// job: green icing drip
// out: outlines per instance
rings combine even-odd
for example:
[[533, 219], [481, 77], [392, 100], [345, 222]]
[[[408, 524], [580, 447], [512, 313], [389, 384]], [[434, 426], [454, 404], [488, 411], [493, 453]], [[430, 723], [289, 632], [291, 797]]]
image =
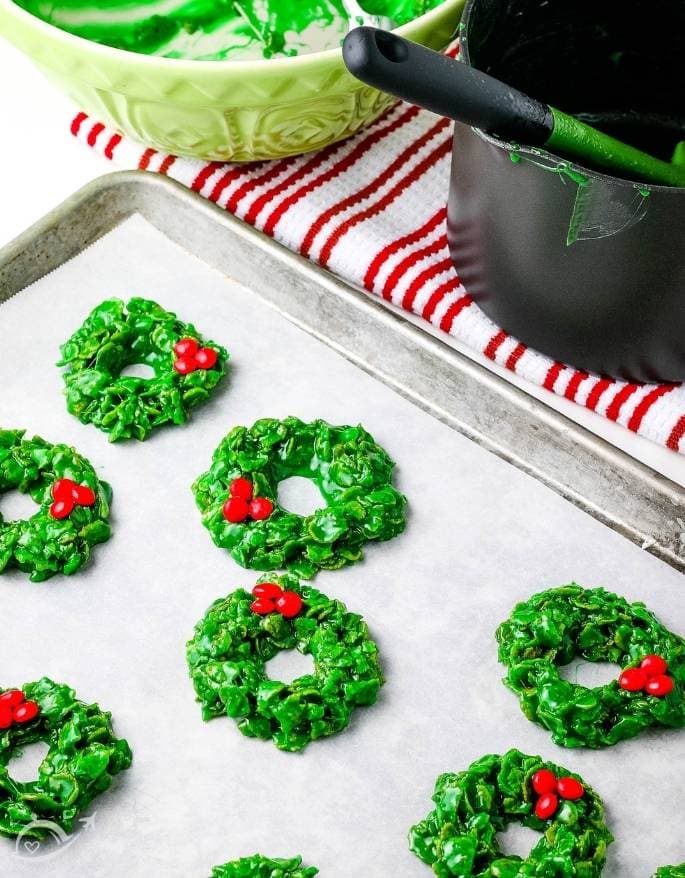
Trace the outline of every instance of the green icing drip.
[[[283, 420], [261, 419], [251, 427], [236, 427], [224, 438], [214, 453], [210, 469], [196, 480], [193, 489], [202, 520], [216, 545], [229, 551], [235, 561], [245, 567], [259, 570], [286, 569], [308, 579], [320, 569], [337, 569], [359, 560], [366, 542], [389, 540], [404, 530], [406, 499], [390, 484], [394, 462], [362, 426], [333, 426], [321, 420], [305, 423], [293, 416]], [[223, 510], [232, 480], [243, 476], [252, 482], [255, 496], [266, 497], [274, 503], [274, 510], [268, 519], [231, 524], [224, 518]], [[310, 478], [322, 493], [326, 506], [306, 516], [300, 516], [278, 505], [278, 482], [293, 476]]]
[[[545, 591], [516, 606], [511, 616], [497, 631], [500, 661], [508, 667], [505, 684], [517, 694], [526, 717], [551, 731], [554, 743], [567, 747], [601, 748], [635, 736], [651, 727], [685, 728], [685, 640], [665, 628], [642, 603], [629, 604], [625, 599], [602, 589], [586, 590], [574, 583], [564, 587]], [[617, 679], [603, 686], [591, 688], [569, 682], [561, 677], [559, 669], [579, 656], [590, 662], [609, 662], [625, 668], [639, 665], [641, 658], [655, 653], [665, 659], [675, 683], [673, 691], [663, 699], [640, 692], [629, 692], [620, 688]]]
[[[30, 496], [37, 504], [37, 512], [28, 519], [4, 521], [0, 513], [0, 573], [6, 569], [17, 568], [29, 574], [32, 582], [44, 581], [58, 573], [69, 575], [77, 572], [88, 560], [94, 546], [109, 539], [111, 533], [109, 523], [110, 485], [99, 480], [92, 465], [71, 447], [62, 444], [52, 445], [39, 437], [24, 439], [24, 431], [0, 429], [0, 493], [15, 489]], [[89, 487], [97, 494], [94, 506], [76, 506], [68, 517], [59, 520], [51, 516], [49, 510], [53, 500], [51, 490], [54, 483], [63, 477]]]
[[[206, 401], [225, 375], [228, 355], [224, 347], [203, 339], [192, 324], [185, 323], [153, 301], [133, 297], [127, 304], [118, 299], [110, 299], [97, 306], [67, 342], [61, 346], [61, 358], [57, 365], [69, 367], [64, 375], [67, 409], [83, 423], [91, 423], [107, 434], [111, 442], [130, 439], [145, 440], [155, 428], [167, 424], [181, 424], [187, 422], [191, 409]], [[219, 354], [215, 366], [181, 375], [174, 368], [174, 344], [187, 337], [197, 340], [200, 346], [213, 348]], [[119, 374], [126, 366], [144, 363], [153, 369], [154, 377], [147, 379]]]
[[213, 868], [211, 878], [314, 878], [318, 873], [318, 869], [311, 867], [303, 867], [301, 857], [296, 857], [289, 859], [273, 859], [264, 857], [259, 854]]
[[[578, 776], [537, 756], [529, 756], [512, 749], [503, 756], [487, 755], [476, 761], [464, 772], [443, 774], [437, 779], [433, 798], [436, 808], [409, 832], [410, 849], [441, 878], [532, 878], [536, 876], [565, 876], [579, 878], [600, 878], [605, 863], [607, 847], [614, 840], [606, 824], [603, 804], [595, 792]], [[541, 769], [551, 770], [557, 777], [570, 776], [580, 780], [586, 791], [578, 801], [563, 801], [555, 817], [545, 822], [536, 817], [534, 810], [536, 796], [532, 788], [532, 776]], [[512, 823], [519, 823], [543, 834], [525, 860], [515, 855], [506, 855], [499, 846], [497, 835]]]
[[[206, 721], [224, 715], [237, 720], [239, 730], [246, 736], [273, 741], [280, 750], [300, 751], [314, 740], [337, 733], [347, 726], [355, 708], [375, 703], [383, 681], [376, 644], [370, 639], [367, 626], [361, 616], [348, 612], [343, 604], [326, 596], [310, 586], [301, 586], [294, 576], [272, 576], [259, 580], [279, 584], [283, 590], [295, 592], [302, 598], [303, 608], [298, 616], [290, 620], [277, 613], [261, 616], [249, 609], [254, 597], [242, 588], [215, 602], [195, 628], [195, 636], [187, 645], [187, 657], [192, 681]], [[281, 651], [295, 649], [313, 658], [314, 672], [285, 683], [267, 677], [265, 664]]]
[[[14, 724], [9, 729], [0, 731], [0, 835], [42, 839], [50, 834], [49, 828], [34, 824], [42, 820], [57, 824], [67, 833], [71, 832], [78, 817], [97, 796], [109, 788], [115, 775], [130, 767], [132, 756], [128, 743], [114, 736], [110, 713], [101, 711], [97, 704], [87, 704], [76, 699], [74, 691], [67, 686], [45, 679], [21, 687], [26, 699], [37, 702], [41, 711], [35, 720], [23, 725]], [[39, 741], [47, 743], [49, 750], [38, 770], [38, 779], [28, 783], [15, 783], [10, 776], [8, 765], [13, 756], [25, 747]]]
[[[66, 31], [89, 40], [117, 48], [139, 53], [197, 60], [223, 60], [238, 57], [260, 57], [287, 56], [339, 46], [350, 25], [343, 0], [204, 0], [108, 0], [98, 3], [70, 0], [54, 3], [43, 0], [15, 0], [18, 4], [32, 14]], [[387, 16], [402, 25], [435, 7], [443, 0], [365, 0], [363, 6], [370, 14]]]
[[562, 162], [561, 164], [550, 170], [552, 170], [561, 176], [568, 179], [579, 186], [586, 186], [588, 183], [588, 177], [585, 175], [575, 170], [572, 166], [567, 163]]
[[586, 186], [590, 179], [584, 174], [574, 169], [570, 163], [565, 161], [560, 161], [555, 164], [538, 160], [532, 156], [542, 156], [541, 151], [533, 149], [528, 153], [520, 152], [518, 147], [514, 147], [508, 154], [512, 163], [518, 164], [524, 160], [548, 172], [558, 175], [559, 177], [567, 179], [579, 186]]

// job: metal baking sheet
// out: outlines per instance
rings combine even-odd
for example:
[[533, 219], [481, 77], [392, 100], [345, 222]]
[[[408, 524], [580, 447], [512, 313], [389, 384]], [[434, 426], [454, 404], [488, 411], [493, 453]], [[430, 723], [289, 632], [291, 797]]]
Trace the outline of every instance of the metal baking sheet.
[[166, 177], [138, 172], [119, 172], [103, 177], [84, 188], [0, 252], [0, 299], [8, 297], [72, 257], [133, 213], [139, 214], [198, 258], [241, 282], [286, 317], [395, 390], [469, 438], [535, 478], [653, 554], [685, 571], [685, 490], [639, 462], [386, 308], [368, 296], [293, 253]]
[[[655, 732], [601, 753], [562, 750], [520, 713], [516, 700], [501, 684], [493, 631], [515, 602], [542, 588], [576, 579], [646, 601], [672, 630], [685, 631], [678, 518], [682, 492], [364, 298], [171, 185], [129, 173], [92, 186], [1, 255], [3, 356], [0, 360], [0, 424], [74, 444], [114, 487], [113, 539], [95, 551], [94, 563], [75, 577], [32, 586], [19, 572], [3, 575], [2, 685], [17, 685], [47, 673], [113, 712], [117, 731], [134, 747], [134, 765], [88, 813], [93, 819], [64, 843], [30, 851], [0, 840], [0, 875], [206, 878], [214, 865], [258, 850], [279, 857], [299, 852], [327, 878], [357, 875], [426, 878], [431, 872], [407, 850], [406, 831], [428, 811], [434, 779], [441, 771], [461, 769], [482, 754], [519, 746], [579, 771], [604, 797], [615, 838], [605, 878], [649, 878], [658, 865], [685, 861], [681, 829], [685, 763], [682, 732]], [[350, 729], [295, 756], [241, 736], [228, 718], [202, 724], [187, 675], [183, 648], [195, 622], [215, 598], [256, 579], [215, 548], [199, 521], [188, 485], [207, 465], [214, 447], [231, 426], [288, 414], [363, 423], [398, 461], [397, 483], [411, 501], [407, 534], [369, 549], [362, 564], [316, 577], [316, 586], [365, 615], [380, 646], [387, 682], [377, 706], [358, 712]], [[109, 445], [103, 435], [67, 415], [62, 397], [56, 349], [92, 306], [110, 295], [152, 297], [231, 349], [233, 369], [225, 388], [184, 427], [160, 431], [144, 444]], [[651, 554], [634, 543], [652, 539]]]

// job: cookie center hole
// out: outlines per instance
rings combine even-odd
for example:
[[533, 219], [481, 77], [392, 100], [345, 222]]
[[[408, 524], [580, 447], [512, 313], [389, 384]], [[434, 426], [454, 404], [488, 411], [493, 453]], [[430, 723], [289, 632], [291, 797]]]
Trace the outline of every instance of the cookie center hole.
[[293, 476], [280, 482], [278, 488], [278, 503], [284, 510], [303, 516], [308, 516], [325, 505], [321, 494], [315, 482], [305, 477]]
[[500, 848], [505, 855], [510, 856], [518, 856], [525, 860], [529, 855], [534, 846], [538, 843], [540, 836], [536, 831], [518, 823], [510, 823], [504, 831], [497, 834], [497, 838]]
[[622, 670], [619, 666], [609, 662], [590, 662], [582, 658], [576, 658], [569, 664], [560, 668], [560, 675], [568, 682], [589, 688], [600, 687], [618, 679]]
[[295, 649], [281, 651], [272, 659], [266, 663], [266, 669], [269, 679], [288, 684], [300, 677], [314, 673], [314, 664], [311, 655], [305, 655]]
[[120, 373], [120, 377], [134, 377], [149, 380], [155, 377], [155, 372], [153, 368], [147, 364], [143, 363], [135, 363], [125, 366]]
[[27, 519], [35, 515], [39, 508], [30, 495], [14, 490], [0, 494], [0, 515], [6, 522], [17, 521], [23, 519]]
[[12, 757], [8, 764], [8, 770], [12, 779], [19, 783], [28, 783], [36, 780], [38, 776], [38, 770], [49, 750], [48, 744], [42, 741], [22, 746], [21, 754]]

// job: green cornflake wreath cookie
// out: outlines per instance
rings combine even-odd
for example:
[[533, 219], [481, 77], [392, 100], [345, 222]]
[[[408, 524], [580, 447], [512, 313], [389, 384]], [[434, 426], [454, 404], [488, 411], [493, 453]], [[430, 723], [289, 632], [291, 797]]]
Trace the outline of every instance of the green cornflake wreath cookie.
[[29, 494], [39, 507], [34, 515], [26, 519], [5, 522], [0, 512], [0, 572], [13, 567], [29, 573], [31, 582], [40, 582], [60, 573], [71, 575], [80, 569], [89, 559], [92, 547], [109, 539], [111, 531], [108, 521], [111, 490], [107, 482], [99, 481], [91, 464], [71, 447], [63, 444], [53, 445], [38, 437], [28, 440], [23, 430], [0, 430], [0, 493], [13, 489]]
[[[262, 419], [249, 428], [236, 426], [224, 439], [214, 453], [210, 470], [199, 477], [193, 486], [196, 502], [202, 514], [202, 519], [216, 545], [229, 551], [234, 560], [245, 567], [259, 570], [286, 569], [304, 578], [311, 578], [318, 569], [337, 569], [361, 559], [362, 548], [367, 542], [388, 540], [404, 531], [406, 498], [390, 484], [394, 462], [362, 426], [333, 426], [321, 420], [305, 423], [293, 416], [284, 420]], [[314, 480], [327, 504], [306, 517], [284, 510], [277, 502], [279, 482], [293, 476], [302, 476]]]
[[[600, 878], [605, 863], [607, 848], [613, 839], [605, 822], [604, 807], [596, 793], [575, 775], [538, 757], [512, 750], [502, 756], [487, 755], [473, 763], [465, 772], [443, 774], [437, 780], [433, 800], [436, 807], [427, 817], [409, 831], [410, 849], [441, 878], [568, 878]], [[496, 835], [512, 823], [519, 823], [541, 833], [541, 838], [526, 859], [502, 852]], [[545, 789], [556, 790], [548, 793], [538, 792]]]
[[[114, 737], [111, 722], [111, 713], [101, 711], [97, 704], [86, 704], [76, 699], [74, 690], [43, 677], [40, 681], [25, 685], [22, 690], [5, 690], [0, 695], [0, 834], [10, 837], [44, 838], [50, 830], [41, 821], [56, 823], [66, 832], [71, 831], [77, 818], [98, 795], [109, 788], [115, 775], [131, 766], [132, 755], [127, 741]], [[7, 767], [11, 759], [21, 748], [42, 740], [50, 747], [38, 770], [38, 780], [27, 783], [13, 781]]]
[[653, 878], [685, 878], [685, 864], [678, 866], [666, 866], [658, 868]]
[[291, 859], [271, 859], [258, 855], [231, 862], [221, 866], [214, 867], [211, 878], [312, 878], [319, 873], [315, 867], [302, 867], [302, 858], [298, 856]]
[[[500, 659], [509, 669], [504, 683], [517, 694], [526, 717], [551, 731], [553, 741], [560, 746], [599, 748], [633, 737], [649, 727], [663, 726], [673, 728], [685, 727], [685, 640], [665, 628], [642, 603], [629, 604], [625, 599], [600, 588], [588, 590], [574, 584], [543, 592], [516, 606], [511, 616], [497, 631]], [[571, 662], [576, 656], [591, 662], [613, 662], [625, 669], [617, 681], [591, 688], [568, 682], [561, 677], [559, 668]]]
[[[330, 599], [312, 587], [300, 585], [294, 576], [264, 577], [251, 594], [241, 589], [215, 602], [195, 628], [195, 637], [186, 645], [190, 673], [205, 721], [223, 715], [236, 719], [241, 732], [247, 736], [273, 740], [280, 749], [297, 752], [314, 740], [337, 733], [346, 727], [355, 708], [374, 704], [383, 681], [376, 644], [370, 639], [367, 627], [361, 616], [348, 612], [342, 603]], [[285, 683], [269, 679], [264, 665], [282, 650], [296, 649], [313, 659], [315, 672]]]
[[[81, 326], [61, 348], [61, 358], [57, 365], [69, 367], [64, 376], [67, 409], [83, 423], [91, 423], [109, 435], [110, 442], [133, 438], [144, 441], [154, 428], [167, 424], [182, 424], [188, 420], [190, 410], [205, 401], [226, 373], [227, 351], [212, 341], [203, 341], [193, 325], [184, 323], [153, 301], [133, 297], [126, 303], [118, 299], [106, 300], [93, 310]], [[134, 364], [146, 364], [154, 370], [154, 377], [147, 379], [119, 374], [124, 368]]]

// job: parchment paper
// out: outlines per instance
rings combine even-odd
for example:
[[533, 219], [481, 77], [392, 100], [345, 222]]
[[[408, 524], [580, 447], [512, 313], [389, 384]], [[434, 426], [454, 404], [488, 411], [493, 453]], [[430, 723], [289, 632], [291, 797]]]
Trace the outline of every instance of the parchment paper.
[[[408, 851], [405, 833], [428, 812], [436, 775], [461, 768], [485, 753], [520, 747], [578, 771], [603, 795], [616, 842], [611, 848], [605, 878], [648, 878], [659, 865], [685, 861], [681, 806], [685, 789], [685, 733], [659, 731], [602, 752], [567, 751], [554, 746], [546, 732], [525, 720], [514, 697], [501, 683], [493, 630], [516, 602], [541, 589], [571, 581], [609, 587], [631, 600], [642, 599], [674, 630], [685, 632], [682, 576], [547, 490], [433, 419], [276, 314], [244, 289], [204, 265], [135, 217], [73, 261], [1, 307], [0, 424], [74, 444], [114, 487], [113, 539], [95, 550], [94, 564], [75, 576], [33, 585], [19, 572], [1, 576], [1, 683], [12, 687], [48, 674], [114, 713], [116, 730], [134, 749], [134, 764], [90, 810], [95, 822], [45, 857], [44, 850], [18, 857], [13, 840], [0, 840], [0, 875], [112, 878], [207, 878], [211, 866], [258, 851], [277, 857], [300, 853], [327, 878], [428, 878], [431, 871]], [[397, 484], [409, 497], [411, 513], [406, 535], [368, 548], [363, 564], [317, 577], [316, 586], [365, 615], [380, 646], [387, 683], [377, 706], [357, 711], [352, 728], [297, 755], [279, 752], [271, 743], [244, 738], [229, 718], [203, 724], [186, 671], [184, 644], [210, 602], [239, 586], [251, 587], [258, 574], [241, 569], [213, 544], [200, 522], [189, 486], [206, 467], [217, 443], [232, 426], [289, 414], [365, 425], [398, 461]], [[66, 414], [56, 362], [59, 346], [95, 304], [113, 295], [151, 297], [229, 348], [233, 357], [230, 383], [184, 427], [159, 430], [146, 444], [109, 445], [104, 434]]]

